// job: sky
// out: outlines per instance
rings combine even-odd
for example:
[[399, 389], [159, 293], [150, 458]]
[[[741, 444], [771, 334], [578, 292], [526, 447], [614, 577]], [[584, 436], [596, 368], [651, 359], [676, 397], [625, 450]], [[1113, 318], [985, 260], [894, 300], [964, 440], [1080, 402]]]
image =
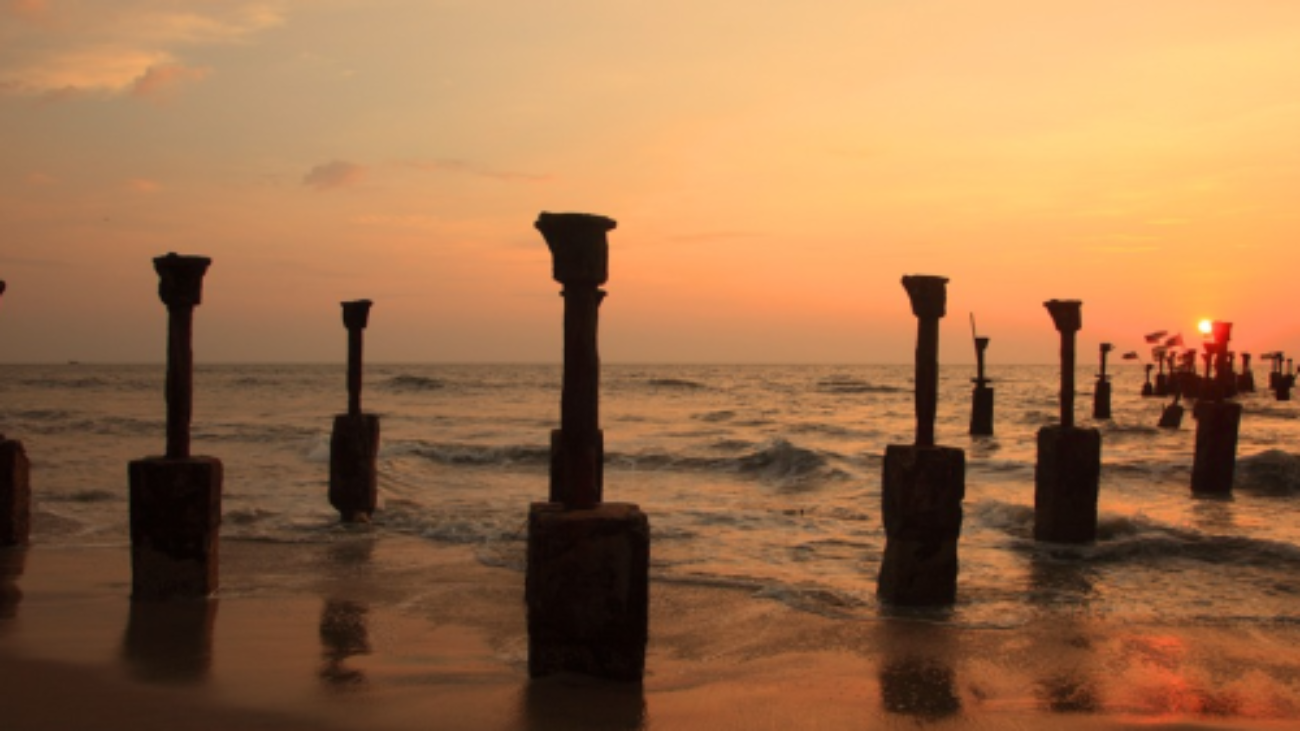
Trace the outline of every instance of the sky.
[[1095, 353], [1098, 342], [1146, 352], [1142, 334], [1163, 329], [1196, 343], [1200, 318], [1233, 321], [1235, 350], [1300, 350], [1300, 318], [1292, 298], [1300, 259], [1300, 2], [1284, 0], [432, 0], [0, 0], [0, 277], [9, 283], [0, 305], [0, 362], [161, 362], [167, 323], [150, 259], [171, 251], [213, 257], [194, 322], [197, 362], [332, 362], [346, 357], [339, 301], [374, 300], [365, 347], [370, 362], [559, 362], [562, 306], [546, 246], [532, 225], [540, 211], [597, 213], [615, 219], [600, 336], [605, 362], [905, 363], [911, 361], [917, 329], [900, 277], [926, 273], [950, 278], [939, 354], [944, 363], [972, 363], [970, 314], [990, 341], [988, 363], [1054, 363], [1060, 342], [1042, 302], [1053, 298], [1084, 301], [1080, 353]]

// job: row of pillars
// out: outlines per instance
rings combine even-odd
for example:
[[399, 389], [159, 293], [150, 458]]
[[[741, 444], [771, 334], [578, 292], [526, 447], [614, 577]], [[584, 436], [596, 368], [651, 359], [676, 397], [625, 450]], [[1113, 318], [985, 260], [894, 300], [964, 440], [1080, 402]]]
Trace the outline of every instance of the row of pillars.
[[[648, 623], [649, 521], [636, 504], [603, 501], [603, 438], [599, 418], [598, 317], [608, 273], [608, 233], [617, 223], [601, 215], [541, 213], [535, 224], [552, 252], [554, 278], [564, 286], [564, 365], [560, 428], [553, 433], [549, 499], [529, 507], [526, 588], [530, 675], [572, 672], [637, 682], [643, 676]], [[222, 464], [217, 458], [190, 455], [193, 310], [200, 302], [208, 258], [170, 254], [153, 260], [160, 278], [159, 295], [168, 310], [167, 438], [165, 455], [129, 463], [133, 599], [149, 600], [209, 596], [218, 586], [218, 533], [221, 514]], [[883, 468], [882, 507], [886, 543], [876, 589], [882, 601], [899, 606], [947, 605], [955, 601], [965, 476], [965, 451], [934, 443], [938, 395], [938, 325], [946, 310], [946, 277], [906, 276], [902, 280], [918, 323], [915, 369], [915, 443], [887, 446]], [[1039, 429], [1035, 475], [1035, 539], [1049, 542], [1084, 543], [1095, 541], [1101, 450], [1100, 431], [1074, 425], [1076, 334], [1081, 328], [1081, 302], [1052, 300], [1045, 304], [1060, 338], [1060, 423]], [[379, 418], [361, 411], [362, 339], [372, 302], [343, 302], [343, 320], [348, 333], [348, 412], [336, 417], [331, 442], [330, 500], [345, 522], [366, 522], [375, 507]], [[1198, 430], [1192, 489], [1199, 493], [1230, 490], [1240, 406], [1220, 398], [1197, 405]], [[982, 365], [988, 338], [977, 338], [976, 406], [986, 397], [991, 429], [992, 394]], [[1103, 344], [1098, 385], [1106, 384], [1107, 344]], [[1226, 367], [1227, 336], [1221, 341], [1220, 367]], [[19, 472], [5, 456], [6, 475]], [[23, 457], [21, 483], [26, 486], [26, 463]]]

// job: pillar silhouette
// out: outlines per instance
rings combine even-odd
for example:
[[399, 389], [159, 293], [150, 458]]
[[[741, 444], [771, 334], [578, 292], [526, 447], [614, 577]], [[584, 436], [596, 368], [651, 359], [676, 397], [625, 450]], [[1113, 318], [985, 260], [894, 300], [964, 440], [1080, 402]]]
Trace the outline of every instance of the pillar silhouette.
[[1238, 383], [1238, 392], [1243, 393], [1254, 393], [1256, 389], [1254, 376], [1251, 367], [1252, 354], [1243, 352], [1241, 355], [1242, 361], [1242, 368], [1241, 373], [1237, 375]]
[[596, 215], [542, 213], [536, 223], [553, 256], [553, 277], [564, 286], [564, 367], [560, 430], [552, 435], [551, 502], [533, 504], [530, 510], [525, 594], [529, 637], [529, 673], [534, 677], [563, 672], [576, 672], [616, 680], [638, 682], [643, 678], [648, 625], [649, 524], [646, 515], [634, 504], [603, 502], [603, 439], [599, 424], [599, 359], [597, 343], [598, 308], [606, 293], [599, 288], [607, 279], [608, 257], [607, 232], [617, 226], [614, 220]]
[[348, 365], [347, 372], [348, 412], [335, 416], [331, 439], [329, 498], [332, 506], [339, 512], [343, 522], [369, 522], [377, 504], [377, 461], [380, 437], [380, 421], [377, 415], [363, 413], [361, 406], [363, 358], [363, 332], [367, 325], [372, 302], [367, 299], [341, 303], [344, 325], [348, 332]]
[[1207, 355], [1212, 356], [1217, 365], [1216, 378], [1210, 385], [1210, 397], [1199, 400], [1193, 411], [1197, 424], [1191, 487], [1194, 494], [1229, 494], [1232, 489], [1235, 470], [1236, 452], [1242, 408], [1240, 404], [1227, 400], [1226, 381], [1227, 355], [1232, 323], [1213, 322], [1212, 340], [1206, 343]]
[[1101, 343], [1099, 347], [1100, 353], [1100, 370], [1098, 374], [1094, 392], [1093, 409], [1093, 418], [1100, 420], [1111, 418], [1111, 386], [1106, 371], [1108, 354], [1115, 347], [1110, 343]]
[[1038, 431], [1035, 477], [1035, 517], [1034, 536], [1036, 540], [1065, 543], [1087, 543], [1095, 540], [1100, 469], [1101, 437], [1097, 429], [1075, 427], [1073, 415], [1076, 357], [1075, 346], [1076, 334], [1081, 327], [1081, 302], [1051, 300], [1045, 304], [1060, 335], [1061, 384], [1060, 397], [1060, 424], [1044, 427]]
[[201, 303], [202, 280], [211, 260], [205, 257], [169, 255], [154, 259], [155, 268], [160, 277], [159, 296], [168, 309], [168, 349], [166, 387], [167, 421], [166, 455], [133, 461], [129, 464], [130, 498], [130, 528], [132, 543], [132, 596], [136, 599], [160, 599], [207, 596], [218, 588], [219, 527], [221, 514], [222, 464], [217, 458], [190, 455], [190, 442], [193, 390], [192, 320], [194, 307]]
[[[30, 476], [30, 464], [21, 441], [6, 438], [0, 433], [0, 547], [23, 545], [30, 540], [30, 509], [31, 499]], [[0, 296], [4, 295], [7, 285], [0, 279]]]
[[916, 441], [914, 445], [887, 445], [883, 468], [882, 507], [886, 543], [878, 578], [877, 593], [883, 602], [904, 606], [948, 605], [955, 601], [958, 570], [958, 544], [962, 521], [962, 501], [964, 497], [964, 451], [935, 445], [934, 432], [938, 394], [938, 322], [945, 315], [947, 278], [932, 276], [905, 276], [902, 280], [918, 322], [915, 368]]
[[994, 432], [994, 389], [989, 386], [992, 380], [985, 377], [985, 354], [990, 341], [989, 337], [976, 337], [975, 342], [977, 361], [977, 377], [973, 379], [974, 387], [972, 397], [972, 410], [969, 433], [975, 436], [992, 436]]

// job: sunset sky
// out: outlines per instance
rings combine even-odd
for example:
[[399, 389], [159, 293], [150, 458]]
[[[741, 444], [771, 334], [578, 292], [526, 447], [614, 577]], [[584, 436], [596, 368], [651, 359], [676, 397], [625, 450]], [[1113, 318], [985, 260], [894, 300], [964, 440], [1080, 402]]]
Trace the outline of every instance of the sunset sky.
[[1106, 339], [1122, 350], [1140, 349], [1145, 331], [1181, 332], [1194, 345], [1201, 317], [1234, 321], [1239, 351], [1300, 350], [1300, 3], [1293, 0], [512, 0], [0, 0], [0, 277], [9, 283], [0, 306], [0, 362], [159, 362], [166, 330], [150, 258], [172, 251], [214, 257], [196, 319], [197, 361], [335, 361], [346, 351], [338, 301], [365, 297], [376, 302], [367, 336], [368, 361], [558, 361], [562, 302], [535, 219], [541, 210], [593, 212], [617, 219], [600, 335], [606, 362], [909, 362], [916, 328], [900, 278], [907, 273], [950, 277], [941, 360], [971, 362], [969, 312], [992, 340], [989, 363], [1053, 362], [1058, 342], [1043, 300], [1083, 299], [1082, 353]]

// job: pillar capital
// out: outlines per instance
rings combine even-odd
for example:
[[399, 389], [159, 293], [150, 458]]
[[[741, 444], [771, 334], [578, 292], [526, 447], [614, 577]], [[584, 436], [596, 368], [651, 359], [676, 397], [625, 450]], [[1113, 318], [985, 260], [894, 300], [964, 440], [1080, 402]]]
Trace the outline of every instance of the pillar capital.
[[534, 226], [543, 236], [553, 256], [553, 278], [567, 286], [598, 286], [606, 282], [608, 277], [608, 247], [607, 232], [615, 228], [617, 224], [614, 220], [600, 215], [577, 213], [557, 213], [541, 212]]
[[1056, 329], [1060, 332], [1064, 333], [1068, 332], [1073, 333], [1081, 329], [1081, 308], [1082, 302], [1077, 300], [1057, 300], [1053, 299], [1044, 303], [1052, 318]]
[[368, 323], [368, 315], [373, 302], [369, 300], [357, 300], [341, 302], [344, 324], [346, 329], [350, 330], [366, 328]]
[[908, 294], [914, 315], [920, 318], [943, 318], [946, 312], [946, 284], [949, 280], [945, 277], [928, 275], [907, 275], [902, 278], [902, 283]]
[[182, 256], [173, 252], [153, 260], [155, 268], [160, 277], [159, 292], [160, 300], [169, 307], [195, 307], [201, 302], [203, 276], [211, 262], [211, 258], [198, 256]]

